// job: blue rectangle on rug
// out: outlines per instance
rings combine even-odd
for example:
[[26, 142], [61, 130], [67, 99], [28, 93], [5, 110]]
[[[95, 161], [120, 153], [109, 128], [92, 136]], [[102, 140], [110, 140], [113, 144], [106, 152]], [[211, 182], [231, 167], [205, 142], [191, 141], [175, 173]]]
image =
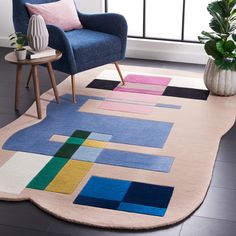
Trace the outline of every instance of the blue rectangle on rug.
[[100, 154], [96, 160], [96, 163], [118, 166], [147, 170], [163, 172], [167, 172], [166, 173], [170, 172], [171, 167], [174, 160], [174, 158], [172, 157], [157, 156], [139, 153], [129, 152], [124, 151], [110, 150], [104, 149]]
[[47, 117], [39, 123], [19, 131], [9, 138], [3, 146], [3, 149], [9, 150], [20, 151], [49, 155], [54, 155], [61, 146], [61, 143], [49, 141], [53, 135], [60, 135], [69, 136], [73, 133], [75, 129], [82, 130], [86, 130], [91, 132], [112, 135], [110, 142], [122, 143], [127, 144], [159, 148], [163, 148], [172, 128], [173, 123], [161, 121], [156, 121], [139, 119], [124, 117], [83, 112], [78, 110], [90, 99], [103, 100], [103, 98], [99, 98], [86, 96], [79, 96], [78, 103], [75, 104], [70, 102], [70, 95], [64, 95], [61, 99], [60, 105], [52, 101], [47, 107]]

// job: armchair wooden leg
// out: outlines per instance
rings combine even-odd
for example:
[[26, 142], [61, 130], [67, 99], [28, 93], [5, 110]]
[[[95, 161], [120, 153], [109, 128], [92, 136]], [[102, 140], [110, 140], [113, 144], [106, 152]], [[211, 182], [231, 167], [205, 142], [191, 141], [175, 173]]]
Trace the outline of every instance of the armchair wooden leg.
[[75, 75], [71, 75], [71, 79], [72, 91], [72, 99], [73, 103], [76, 103], [76, 99], [75, 88]]
[[125, 85], [125, 82], [122, 74], [119, 66], [118, 62], [114, 62], [115, 65], [119, 75], [121, 79], [123, 85]]

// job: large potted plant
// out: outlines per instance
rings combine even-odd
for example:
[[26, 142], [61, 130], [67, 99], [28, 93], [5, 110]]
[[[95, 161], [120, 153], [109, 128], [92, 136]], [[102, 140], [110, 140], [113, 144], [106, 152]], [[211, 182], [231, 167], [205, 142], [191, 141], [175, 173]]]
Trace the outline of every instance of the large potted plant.
[[206, 53], [210, 56], [205, 69], [204, 76], [204, 81], [208, 89], [213, 93], [217, 95], [226, 96], [236, 95], [236, 33], [233, 32], [236, 30], [236, 0], [217, 0], [219, 1], [214, 1], [208, 4], [207, 10], [211, 14], [212, 18], [209, 25], [213, 32], [202, 31], [202, 36], [199, 36], [199, 41], [205, 44], [205, 49]]

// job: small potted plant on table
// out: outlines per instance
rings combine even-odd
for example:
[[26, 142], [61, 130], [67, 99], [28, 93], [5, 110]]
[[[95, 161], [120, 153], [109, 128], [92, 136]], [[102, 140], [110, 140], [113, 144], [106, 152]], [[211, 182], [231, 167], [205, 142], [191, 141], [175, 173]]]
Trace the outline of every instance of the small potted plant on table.
[[11, 43], [12, 41], [11, 46], [15, 46], [16, 47], [15, 51], [17, 59], [20, 60], [25, 60], [26, 58], [26, 49], [24, 47], [26, 40], [26, 35], [22, 34], [24, 33], [18, 32], [16, 32], [10, 35], [9, 36]]
[[236, 95], [236, 33], [234, 33], [236, 29], [236, 0], [219, 0], [209, 3], [207, 10], [211, 14], [212, 18], [209, 25], [213, 32], [202, 31], [202, 36], [199, 36], [199, 41], [205, 44], [205, 51], [210, 57], [207, 63], [204, 74], [204, 81], [208, 89], [213, 93], [217, 95], [224, 96]]

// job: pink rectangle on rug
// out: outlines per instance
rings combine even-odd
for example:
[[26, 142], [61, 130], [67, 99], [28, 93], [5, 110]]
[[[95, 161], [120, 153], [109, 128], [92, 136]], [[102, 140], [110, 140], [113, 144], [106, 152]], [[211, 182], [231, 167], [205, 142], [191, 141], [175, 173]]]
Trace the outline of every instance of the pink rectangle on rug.
[[140, 89], [128, 88], [121, 86], [122, 87], [118, 87], [113, 90], [115, 91], [126, 92], [135, 93], [148, 94], [157, 95], [161, 95], [164, 93], [159, 91], [154, 91], [150, 90]]
[[121, 100], [128, 101], [132, 101], [139, 102], [150, 103], [155, 106], [159, 99], [158, 100], [157, 96], [147, 94], [127, 93], [116, 91], [114, 91], [106, 97], [109, 99]]
[[130, 74], [125, 77], [125, 82], [136, 83], [150, 84], [159, 85], [165, 85], [167, 86], [171, 80], [171, 78], [167, 77], [152, 76], [146, 75], [140, 75]]
[[130, 104], [118, 102], [109, 101], [105, 101], [98, 107], [101, 109], [107, 110], [118, 111], [132, 113], [145, 114], [149, 114], [153, 112], [154, 108], [155, 107], [149, 106], [140, 105], [134, 104]]
[[132, 83], [126, 82], [125, 85], [121, 85], [117, 87], [122, 87], [134, 89], [141, 89], [155, 91], [164, 92], [167, 86], [163, 85], [158, 85], [148, 84], [136, 83]]

